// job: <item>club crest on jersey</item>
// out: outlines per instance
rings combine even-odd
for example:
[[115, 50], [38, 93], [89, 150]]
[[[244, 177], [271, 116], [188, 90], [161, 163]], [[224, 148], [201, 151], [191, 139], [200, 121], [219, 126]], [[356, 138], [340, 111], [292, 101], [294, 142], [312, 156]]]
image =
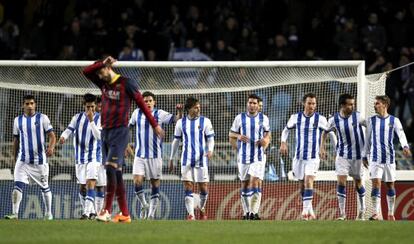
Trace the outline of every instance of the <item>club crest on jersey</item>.
[[103, 91], [107, 97], [113, 100], [120, 100], [120, 91], [109, 90], [103, 89]]

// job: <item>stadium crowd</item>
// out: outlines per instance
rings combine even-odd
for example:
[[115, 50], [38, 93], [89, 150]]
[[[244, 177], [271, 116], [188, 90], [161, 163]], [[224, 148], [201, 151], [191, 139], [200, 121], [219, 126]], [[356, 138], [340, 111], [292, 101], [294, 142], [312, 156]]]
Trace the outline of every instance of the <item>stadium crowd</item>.
[[[170, 60], [173, 48], [196, 48], [212, 60], [221, 61], [244, 60], [366, 60], [368, 74], [390, 70], [414, 61], [414, 1], [400, 0], [391, 1], [379, 0], [358, 1], [330, 0], [314, 0], [311, 5], [305, 0], [278, 1], [262, 0], [197, 1], [191, 0], [160, 1], [130, 0], [125, 1], [93, 0], [88, 1], [74, 0], [53, 1], [49, 0], [30, 1], [20, 0], [10, 1], [0, 0], [0, 59], [77, 60], [94, 60], [98, 57], [111, 55], [121, 60]], [[407, 131], [411, 131], [414, 109], [414, 68], [410, 66], [393, 73], [388, 81], [387, 92], [393, 102], [390, 112], [402, 118]], [[414, 135], [407, 135], [412, 142]]]

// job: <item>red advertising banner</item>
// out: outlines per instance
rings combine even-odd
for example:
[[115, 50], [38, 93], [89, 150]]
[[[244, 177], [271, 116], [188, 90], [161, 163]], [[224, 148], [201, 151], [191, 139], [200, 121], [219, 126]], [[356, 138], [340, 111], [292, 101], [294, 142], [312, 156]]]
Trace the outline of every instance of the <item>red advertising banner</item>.
[[[260, 210], [260, 218], [268, 220], [291, 220], [300, 219], [302, 208], [302, 201], [300, 196], [299, 185], [297, 182], [279, 182], [277, 183], [266, 183], [263, 188], [262, 197], [262, 202]], [[240, 184], [236, 183], [211, 183], [209, 187], [209, 199], [207, 205], [207, 211], [209, 215], [209, 219], [241, 219], [242, 211], [240, 197]], [[339, 213], [336, 192], [336, 182], [317, 182], [315, 188], [313, 206], [317, 218], [322, 220], [327, 219], [331, 220], [337, 218]], [[355, 191], [352, 183], [348, 183], [347, 190], [352, 193], [347, 195], [347, 216], [351, 219], [355, 218], [357, 211], [357, 201]]]
[[[395, 218], [398, 220], [414, 220], [414, 182], [396, 182], [395, 185], [397, 197], [396, 196], [395, 213]], [[383, 216], [385, 220], [387, 216], [388, 208], [386, 198], [386, 189], [383, 185], [382, 192], [382, 201], [381, 201]]]

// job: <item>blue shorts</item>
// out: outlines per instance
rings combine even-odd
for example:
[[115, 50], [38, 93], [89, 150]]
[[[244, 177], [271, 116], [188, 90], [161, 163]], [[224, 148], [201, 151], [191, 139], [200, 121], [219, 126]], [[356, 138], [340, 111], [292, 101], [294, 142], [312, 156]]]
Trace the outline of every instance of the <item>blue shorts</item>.
[[103, 162], [106, 163], [108, 162], [113, 163], [117, 163], [120, 168], [124, 163], [124, 154], [128, 144], [129, 140], [129, 127], [118, 127], [116, 128], [102, 129], [102, 135], [101, 133], [102, 141], [102, 146]]

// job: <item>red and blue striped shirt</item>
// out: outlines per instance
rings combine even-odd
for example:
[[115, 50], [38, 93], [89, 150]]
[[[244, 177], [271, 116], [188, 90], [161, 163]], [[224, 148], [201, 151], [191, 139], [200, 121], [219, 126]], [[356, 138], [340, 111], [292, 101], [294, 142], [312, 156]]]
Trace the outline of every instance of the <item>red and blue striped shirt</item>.
[[121, 127], [127, 127], [129, 120], [129, 113], [131, 106], [131, 102], [133, 99], [145, 115], [153, 128], [157, 127], [158, 125], [144, 101], [143, 97], [139, 91], [137, 82], [129, 78], [121, 76], [114, 82], [110, 84], [99, 78], [96, 72], [106, 66], [100, 61], [86, 67], [83, 71], [84, 75], [101, 89], [102, 93], [102, 101], [101, 122], [102, 128], [107, 129]]

